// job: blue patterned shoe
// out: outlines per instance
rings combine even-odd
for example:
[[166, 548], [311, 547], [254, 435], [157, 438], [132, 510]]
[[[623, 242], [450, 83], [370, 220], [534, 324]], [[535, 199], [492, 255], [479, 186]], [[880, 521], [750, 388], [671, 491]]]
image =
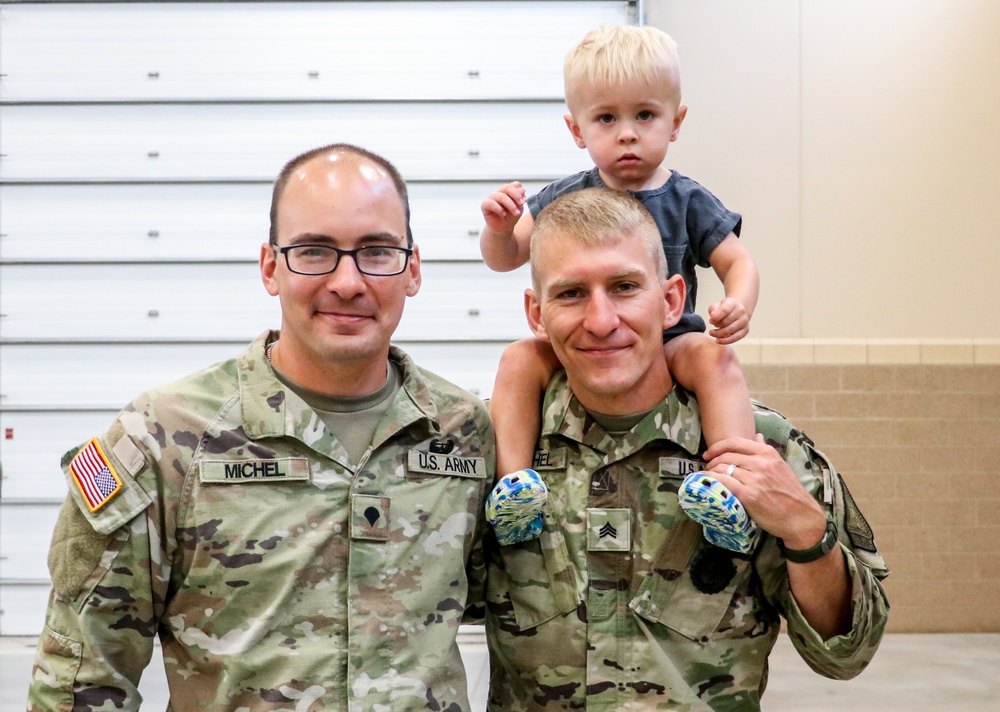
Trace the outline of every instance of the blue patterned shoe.
[[497, 540], [502, 545], [518, 543], [536, 538], [542, 530], [543, 512], [547, 498], [547, 488], [537, 472], [531, 469], [524, 469], [505, 476], [497, 484], [488, 496], [485, 511], [488, 522], [493, 526]]
[[687, 476], [680, 486], [678, 494], [680, 506], [690, 518], [703, 526], [705, 539], [716, 546], [740, 553], [749, 553], [756, 542], [759, 532], [756, 524], [752, 521], [742, 505], [734, 495], [709, 473], [703, 472], [695, 472]]

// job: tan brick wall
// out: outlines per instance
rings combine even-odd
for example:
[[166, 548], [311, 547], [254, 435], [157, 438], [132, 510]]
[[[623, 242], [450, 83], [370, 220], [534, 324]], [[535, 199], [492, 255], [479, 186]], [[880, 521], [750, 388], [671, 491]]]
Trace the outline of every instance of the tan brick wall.
[[752, 396], [781, 411], [810, 436], [839, 469], [874, 530], [877, 543], [892, 572], [886, 583], [892, 607], [891, 632], [1000, 632], [1000, 365], [924, 364], [882, 365], [869, 363], [845, 365], [743, 363]]

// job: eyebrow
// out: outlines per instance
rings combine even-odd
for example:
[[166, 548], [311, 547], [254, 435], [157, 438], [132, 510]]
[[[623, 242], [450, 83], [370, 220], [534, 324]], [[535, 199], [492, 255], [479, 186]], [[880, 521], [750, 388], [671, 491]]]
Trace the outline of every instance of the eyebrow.
[[[550, 295], [568, 289], [573, 289], [585, 286], [585, 280], [576, 278], [564, 278], [555, 280], [546, 286], [546, 293]], [[605, 281], [612, 282], [618, 282], [623, 280], [630, 279], [637, 281], [641, 281], [646, 278], [647, 272], [641, 269], [626, 268], [607, 276]]]
[[[405, 238], [393, 234], [389, 232], [377, 232], [366, 234], [357, 239], [356, 244], [360, 246], [389, 243], [395, 246], [405, 242]], [[289, 245], [300, 245], [313, 244], [337, 246], [338, 241], [334, 238], [328, 235], [313, 233], [303, 233], [290, 239]]]

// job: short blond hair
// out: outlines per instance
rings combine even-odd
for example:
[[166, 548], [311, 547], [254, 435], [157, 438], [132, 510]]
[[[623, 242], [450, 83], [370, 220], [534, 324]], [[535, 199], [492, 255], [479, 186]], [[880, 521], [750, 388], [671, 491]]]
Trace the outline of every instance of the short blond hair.
[[567, 102], [572, 112], [578, 100], [581, 86], [614, 87], [639, 82], [654, 86], [662, 86], [667, 96], [680, 105], [680, 67], [676, 43], [667, 33], [649, 26], [619, 25], [601, 25], [587, 33], [567, 54], [564, 65], [564, 86]]
[[636, 236], [641, 239], [655, 267], [657, 282], [664, 284], [668, 275], [668, 266], [658, 227], [642, 203], [626, 193], [603, 187], [595, 187], [569, 193], [559, 197], [541, 211], [533, 226], [530, 248], [531, 276], [535, 292], [540, 294], [541, 287], [538, 266], [540, 251], [547, 240], [554, 235], [566, 236], [588, 247], [597, 247], [617, 243], [626, 238]]

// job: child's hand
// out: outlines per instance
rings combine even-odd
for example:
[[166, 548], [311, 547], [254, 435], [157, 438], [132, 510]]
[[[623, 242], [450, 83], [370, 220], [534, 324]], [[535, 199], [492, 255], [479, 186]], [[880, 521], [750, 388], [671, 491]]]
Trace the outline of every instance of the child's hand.
[[745, 337], [749, 332], [749, 316], [743, 304], [738, 300], [731, 298], [726, 298], [708, 307], [708, 311], [710, 322], [716, 328], [709, 330], [709, 335], [714, 338], [720, 344], [732, 344]]
[[486, 226], [495, 233], [506, 234], [511, 234], [522, 213], [522, 209], [526, 201], [526, 191], [519, 182], [513, 182], [498, 189], [482, 202], [481, 207]]

